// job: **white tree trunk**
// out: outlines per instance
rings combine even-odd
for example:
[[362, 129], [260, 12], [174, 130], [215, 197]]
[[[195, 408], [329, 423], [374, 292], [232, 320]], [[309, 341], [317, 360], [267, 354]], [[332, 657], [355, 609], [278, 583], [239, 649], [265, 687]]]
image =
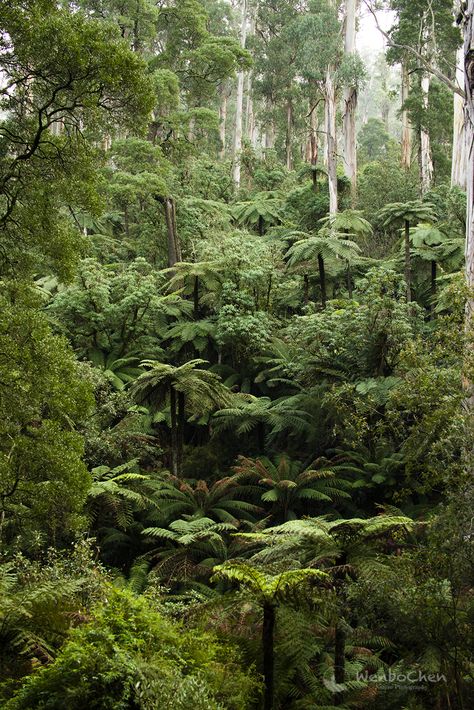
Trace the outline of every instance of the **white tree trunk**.
[[291, 100], [288, 100], [287, 105], [287, 117], [286, 138], [285, 142], [286, 152], [286, 167], [290, 172], [293, 168], [293, 155], [292, 151], [293, 135], [293, 109]]
[[[356, 87], [349, 86], [344, 89], [343, 123], [344, 155], [344, 168], [345, 174], [351, 182], [352, 201], [355, 201], [356, 191], [357, 169], [357, 147], [356, 124], [356, 112], [358, 95]], [[345, 54], [350, 56], [355, 54], [356, 48], [356, 16], [358, 4], [358, 0], [346, 0], [345, 5]]]
[[[421, 183], [422, 195], [431, 189], [433, 181], [433, 165], [429, 132], [422, 127], [420, 131], [420, 156], [421, 178]], [[421, 83], [423, 107], [427, 111], [429, 104], [430, 76], [426, 73], [422, 78]]]
[[246, 135], [251, 145], [255, 148], [256, 144], [255, 115], [252, 94], [252, 74], [250, 71], [247, 75], [246, 90], [247, 101], [246, 102], [246, 120], [245, 124], [246, 128]]
[[[451, 185], [466, 190], [466, 165], [465, 146], [464, 123], [464, 102], [462, 97], [455, 93], [453, 100], [453, 137], [452, 158]], [[461, 89], [464, 87], [464, 60], [463, 49], [459, 48], [457, 55], [456, 79]]]
[[[465, 97], [465, 134], [466, 146], [465, 150], [466, 160], [467, 195], [466, 232], [465, 263], [467, 285], [469, 289], [466, 306], [466, 328], [469, 334], [472, 334], [474, 311], [474, 173], [474, 46], [474, 22], [473, 18], [474, 8], [474, 0], [469, 0], [465, 13], [464, 36], [464, 75]], [[469, 392], [469, 399], [472, 407], [472, 392]], [[472, 383], [469, 388], [472, 390]]]
[[[474, 0], [468, 0], [458, 20], [463, 19], [464, 42], [463, 53], [464, 77], [464, 111], [465, 123], [464, 127], [465, 141], [465, 154], [467, 193], [465, 261], [466, 282], [468, 289], [465, 312], [465, 329], [468, 353], [466, 359], [468, 363], [472, 356], [474, 316], [474, 16]], [[472, 412], [474, 408], [474, 387], [471, 376], [464, 370], [463, 375], [463, 386], [466, 394], [464, 402], [465, 408]]]
[[331, 215], [337, 213], [338, 207], [337, 174], [337, 148], [336, 125], [336, 104], [334, 80], [334, 67], [328, 66], [326, 74], [325, 85], [325, 122], [326, 144], [326, 152], [329, 192], [329, 210]]
[[410, 90], [410, 79], [406, 63], [402, 63], [402, 70], [401, 92], [402, 114], [402, 126], [401, 149], [401, 163], [404, 168], [408, 170], [411, 165], [412, 141], [412, 128], [409, 120], [408, 111], [404, 108], [405, 101], [408, 99]]
[[226, 133], [227, 111], [227, 106], [228, 96], [226, 88], [222, 86], [221, 97], [221, 101], [219, 109], [219, 134], [221, 145], [219, 153], [220, 158], [223, 159], [225, 158], [226, 148]]
[[[241, 176], [240, 156], [242, 145], [243, 100], [244, 94], [244, 72], [239, 70], [237, 78], [237, 93], [236, 100], [235, 125], [233, 159], [233, 178], [236, 188], [240, 187], [240, 174]], [[240, 39], [242, 47], [245, 47], [247, 27], [247, 5], [246, 0], [242, 0], [242, 15]]]
[[267, 98], [266, 104], [267, 112], [267, 120], [265, 130], [265, 140], [264, 147], [267, 149], [273, 149], [275, 140], [275, 129], [273, 120], [272, 115], [272, 111], [273, 105], [271, 99]]

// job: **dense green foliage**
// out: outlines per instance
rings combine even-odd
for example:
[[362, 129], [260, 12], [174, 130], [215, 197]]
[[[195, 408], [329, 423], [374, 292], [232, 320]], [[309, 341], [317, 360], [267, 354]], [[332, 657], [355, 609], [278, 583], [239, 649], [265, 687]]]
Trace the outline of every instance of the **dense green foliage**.
[[[406, 104], [417, 142], [424, 131], [430, 133], [434, 171], [430, 190], [420, 189], [419, 165], [401, 165], [398, 137], [384, 117], [369, 117], [360, 131], [357, 187], [338, 169], [339, 209], [329, 214], [331, 179], [319, 147], [329, 71], [338, 102], [348, 87], [362, 91], [367, 76], [360, 56], [344, 54], [342, 15], [330, 0], [260, 2], [250, 8], [246, 47], [239, 40], [239, 10], [221, 1], [12, 0], [0, 6], [0, 463], [0, 705], [7, 710], [102, 709], [154, 710], [306, 710], [335, 707], [380, 710], [465, 710], [473, 705], [473, 553], [472, 418], [463, 383], [473, 380], [472, 335], [464, 326], [463, 254], [465, 194], [447, 183], [451, 124], [443, 119], [453, 96], [439, 80], [433, 80], [427, 105], [417, 76]], [[420, 3], [396, 1], [392, 40], [449, 64], [460, 41], [446, 1], [435, 1], [430, 24]], [[231, 156], [230, 123], [237, 120], [236, 73], [246, 86], [244, 143], [239, 154]], [[415, 56], [392, 47], [386, 61], [407, 63], [413, 75], [420, 69]], [[239, 184], [232, 173], [237, 159], [242, 170]]]

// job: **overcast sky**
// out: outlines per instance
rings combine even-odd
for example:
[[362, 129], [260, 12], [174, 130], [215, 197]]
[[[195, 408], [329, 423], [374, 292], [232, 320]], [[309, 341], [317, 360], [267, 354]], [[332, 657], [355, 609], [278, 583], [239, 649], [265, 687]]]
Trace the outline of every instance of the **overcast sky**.
[[[357, 50], [364, 55], [368, 53], [376, 54], [384, 49], [384, 38], [377, 28], [375, 21], [371, 13], [362, 7], [359, 22], [359, 31], [357, 37]], [[389, 29], [393, 23], [394, 13], [390, 11], [378, 11], [377, 14], [380, 26], [385, 30]]]

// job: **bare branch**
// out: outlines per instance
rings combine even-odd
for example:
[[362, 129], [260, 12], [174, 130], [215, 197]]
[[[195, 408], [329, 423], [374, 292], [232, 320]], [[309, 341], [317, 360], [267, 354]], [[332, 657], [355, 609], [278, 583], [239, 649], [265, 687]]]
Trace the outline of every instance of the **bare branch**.
[[375, 21], [378, 30], [386, 40], [390, 47], [401, 49], [409, 52], [418, 59], [424, 69], [438, 78], [443, 83], [454, 93], [464, 98], [465, 95], [463, 90], [455, 82], [434, 66], [417, 50], [409, 45], [395, 43], [388, 33], [382, 29], [378, 20], [376, 13], [369, 0], [363, 0], [366, 7], [373, 17]]

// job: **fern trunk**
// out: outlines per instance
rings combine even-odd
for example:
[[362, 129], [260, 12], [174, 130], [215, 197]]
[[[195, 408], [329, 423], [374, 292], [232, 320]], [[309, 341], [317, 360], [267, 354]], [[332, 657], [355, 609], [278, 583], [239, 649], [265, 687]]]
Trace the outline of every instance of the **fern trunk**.
[[437, 276], [437, 263], [434, 259], [431, 262], [431, 295], [432, 301], [430, 309], [433, 318], [435, 305], [435, 301], [437, 290], [436, 280]]
[[406, 298], [408, 303], [412, 301], [411, 286], [411, 266], [410, 243], [410, 225], [409, 221], [405, 220], [405, 232], [404, 236], [405, 256], [405, 269], [406, 291]]
[[178, 475], [181, 475], [182, 471], [182, 466], [184, 443], [185, 410], [185, 396], [183, 392], [178, 392], [177, 397], [177, 467]]
[[326, 307], [327, 296], [326, 287], [326, 278], [325, 271], [324, 260], [321, 254], [318, 254], [318, 264], [320, 280], [321, 294], [321, 301], [323, 309], [327, 308]]
[[275, 608], [272, 604], [265, 602], [263, 608], [264, 615], [263, 620], [262, 645], [263, 655], [263, 670], [265, 691], [264, 694], [264, 710], [273, 710], [274, 706], [274, 638], [275, 616]]
[[193, 295], [194, 319], [197, 320], [199, 319], [199, 277], [195, 276], [194, 282]]
[[170, 408], [171, 430], [171, 471], [174, 476], [178, 476], [178, 442], [177, 419], [176, 392], [172, 386], [170, 386]]
[[[334, 678], [337, 685], [345, 683], [345, 644], [346, 638], [345, 633], [340, 624], [338, 623], [335, 629], [334, 667]], [[334, 705], [340, 705], [343, 703], [343, 692], [336, 692], [334, 696]]]
[[347, 283], [348, 295], [349, 299], [352, 299], [353, 293], [352, 277], [352, 273], [350, 263], [348, 263], [347, 268]]
[[308, 305], [309, 299], [309, 279], [308, 274], [304, 274], [304, 305]]

